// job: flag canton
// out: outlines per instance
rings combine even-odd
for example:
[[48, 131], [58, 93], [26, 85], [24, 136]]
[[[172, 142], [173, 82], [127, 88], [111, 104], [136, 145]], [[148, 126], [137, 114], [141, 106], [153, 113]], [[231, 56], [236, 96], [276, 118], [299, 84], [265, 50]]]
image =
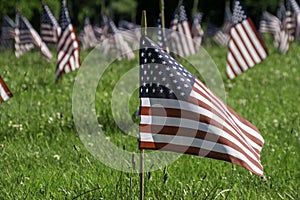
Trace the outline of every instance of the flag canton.
[[189, 20], [187, 18], [187, 17], [184, 5], [181, 5], [180, 8], [179, 17], [179, 21], [181, 22]]
[[241, 22], [246, 19], [247, 19], [247, 16], [245, 11], [240, 1], [236, 0], [234, 3], [233, 15], [233, 19], [232, 19], [234, 24], [237, 24]]
[[296, 13], [299, 13], [300, 11], [300, 9], [298, 3], [294, 0], [288, 0], [287, 3], [291, 8], [292, 11]]
[[2, 28], [5, 28], [3, 27], [8, 28], [14, 28], [14, 23], [6, 14], [3, 18], [2, 23]]
[[26, 18], [19, 14], [17, 14], [17, 19], [19, 19], [15, 21], [17, 21], [17, 28], [18, 26], [20, 30], [28, 30], [32, 28], [31, 24], [29, 22]]
[[159, 98], [186, 100], [190, 94], [195, 80], [192, 74], [189, 72], [180, 64], [173, 58], [166, 53], [161, 49], [152, 41], [146, 37], [142, 37], [141, 40], [140, 63], [140, 97]]
[[89, 17], [86, 16], [84, 20], [84, 26], [86, 26], [91, 25]]
[[157, 22], [158, 29], [157, 32], [157, 40], [158, 46], [161, 48], [165, 48], [166, 46], [166, 42], [167, 44], [166, 38], [163, 33], [162, 27], [161, 14], [160, 12]]
[[66, 6], [64, 1], [62, 1], [62, 7], [61, 5], [62, 10], [59, 21], [60, 26], [63, 32], [66, 29], [69, 24], [71, 24], [71, 21], [68, 10]]
[[193, 17], [193, 23], [199, 23], [199, 25], [202, 21], [203, 15], [203, 13], [196, 13]]
[[207, 37], [211, 37], [215, 36], [215, 35], [219, 29], [216, 27], [217, 26], [211, 23], [208, 23], [207, 27], [206, 34]]
[[58, 24], [55, 18], [51, 12], [48, 6], [47, 5], [43, 5], [42, 19], [42, 23], [45, 24], [49, 24], [53, 26], [58, 26]]

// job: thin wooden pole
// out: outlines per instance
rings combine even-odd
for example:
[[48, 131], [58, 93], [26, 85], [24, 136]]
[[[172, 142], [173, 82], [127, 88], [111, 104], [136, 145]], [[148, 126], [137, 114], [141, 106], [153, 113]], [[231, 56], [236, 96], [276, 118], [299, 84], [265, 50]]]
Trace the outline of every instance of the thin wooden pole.
[[142, 148], [140, 151], [140, 200], [144, 200], [144, 151]]
[[198, 8], [199, 0], [194, 0], [194, 2], [192, 12], [192, 16], [194, 16], [197, 12]]
[[165, 36], [165, 22], [164, 7], [164, 0], [161, 0], [160, 3], [161, 18], [162, 30], [163, 36]]
[[[144, 151], [142, 148], [140, 151], [140, 200], [144, 200]], [[142, 15], [142, 19], [141, 24], [143, 29], [144, 27], [144, 29], [141, 34], [144, 36], [148, 35], [147, 34], [147, 25], [146, 12], [144, 9]]]

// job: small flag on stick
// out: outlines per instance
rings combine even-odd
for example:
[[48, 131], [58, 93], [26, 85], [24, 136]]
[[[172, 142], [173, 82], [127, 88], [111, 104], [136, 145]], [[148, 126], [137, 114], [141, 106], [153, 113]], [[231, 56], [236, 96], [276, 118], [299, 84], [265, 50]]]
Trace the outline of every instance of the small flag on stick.
[[42, 6], [42, 17], [41, 32], [41, 36], [43, 41], [48, 44], [56, 44], [58, 40], [58, 36], [60, 33], [60, 28], [57, 21], [51, 11], [47, 5], [43, 3]]
[[227, 75], [230, 80], [234, 78], [243, 72], [264, 60], [268, 54], [265, 46], [263, 42], [258, 34], [254, 25], [251, 19], [247, 16], [245, 11], [240, 1], [238, 0], [234, 0], [233, 19], [233, 26], [230, 31], [230, 40], [228, 46], [227, 62], [226, 71]]
[[57, 49], [58, 49], [57, 56], [57, 65], [55, 77], [55, 80], [59, 80], [58, 79], [62, 73], [68, 73], [75, 70], [80, 67], [80, 66], [79, 43], [73, 26], [70, 19], [69, 12], [67, 8], [66, 4], [67, 3], [63, 0], [61, 2], [61, 12], [59, 22], [59, 24], [61, 28], [61, 34], [59, 35]]
[[4, 101], [6, 101], [13, 96], [12, 94], [9, 90], [7, 86], [1, 76], [0, 77], [0, 103]]
[[35, 46], [39, 48], [42, 54], [47, 60], [51, 60], [52, 59], [52, 55], [50, 51], [39, 35], [35, 30], [27, 19], [23, 16], [18, 13], [16, 15], [16, 19], [15, 40], [15, 53], [16, 57], [20, 57], [20, 56], [34, 48]]

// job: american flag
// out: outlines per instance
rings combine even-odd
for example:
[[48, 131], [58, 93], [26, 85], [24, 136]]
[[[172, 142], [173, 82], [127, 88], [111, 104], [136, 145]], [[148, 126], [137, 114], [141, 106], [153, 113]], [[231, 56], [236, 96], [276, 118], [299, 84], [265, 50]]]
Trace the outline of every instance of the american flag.
[[146, 37], [141, 37], [140, 64], [140, 122], [139, 149], [145, 149], [162, 150], [195, 155], [227, 161], [244, 167], [259, 176], [263, 176], [263, 168], [260, 161], [260, 154], [264, 141], [258, 129], [248, 121], [240, 116], [217, 97], [199, 80], [195, 77], [180, 64], [156, 45], [153, 41]]
[[274, 41], [274, 46], [278, 49], [280, 53], [285, 53], [288, 51], [289, 47], [289, 36], [286, 30], [282, 25], [282, 23], [279, 18], [266, 11], [264, 11], [260, 22], [260, 26], [259, 31], [262, 33], [269, 33], [273, 35]]
[[28, 51], [29, 51], [34, 48], [33, 38], [32, 37], [30, 31], [30, 29], [24, 21], [25, 20], [22, 20], [25, 18], [18, 13], [17, 12], [16, 17], [15, 40], [15, 53], [16, 57], [19, 57]]
[[286, 0], [285, 9], [284, 8], [285, 13], [284, 22], [283, 20], [284, 26], [284, 27], [287, 31], [289, 35], [289, 40], [290, 42], [294, 41], [295, 37], [296, 24], [295, 19], [293, 15], [291, 4], [292, 3], [288, 0]]
[[56, 68], [55, 81], [59, 78], [62, 73], [68, 73], [75, 70], [80, 67], [80, 62], [79, 45], [77, 37], [70, 18], [68, 10], [66, 6], [66, 2], [63, 0], [61, 2], [61, 12], [59, 20], [59, 24], [61, 28], [61, 33], [58, 39], [58, 43], [57, 48], [58, 49], [57, 56], [57, 64]]
[[261, 18], [259, 27], [259, 31], [262, 33], [269, 33], [275, 35], [279, 33], [281, 29], [281, 22], [277, 17], [266, 11], [264, 11]]
[[42, 6], [42, 17], [41, 32], [41, 36], [43, 41], [48, 44], [56, 44], [58, 40], [58, 36], [60, 33], [60, 28], [58, 23], [51, 11], [47, 5], [43, 3]]
[[9, 90], [7, 86], [1, 76], [0, 77], [0, 102], [6, 101], [13, 96], [11, 92]]
[[15, 53], [16, 57], [19, 57], [28, 51], [29, 51], [35, 47], [35, 46], [39, 48], [42, 54], [47, 60], [51, 60], [52, 59], [52, 55], [50, 51], [39, 35], [35, 30], [27, 19], [23, 16], [18, 13], [16, 15], [16, 19], [15, 40]]
[[1, 33], [1, 44], [7, 47], [12, 49], [13, 48], [13, 44], [12, 40], [14, 39], [14, 31], [15, 25], [11, 18], [10, 18], [6, 15], [5, 14], [2, 20]]
[[288, 2], [290, 5], [291, 9], [293, 13], [293, 17], [295, 29], [295, 37], [298, 42], [300, 42], [300, 9], [298, 3], [294, 0], [288, 0]]
[[180, 5], [175, 11], [175, 14], [173, 19], [171, 23], [171, 27], [172, 31], [170, 35], [172, 50], [177, 52], [176, 53], [180, 56], [185, 56], [192, 55], [196, 53], [196, 50], [193, 42], [191, 30], [189, 22], [187, 18], [187, 17], [184, 5]]
[[169, 53], [169, 49], [167, 43], [167, 39], [165, 33], [166, 32], [162, 30], [162, 17], [160, 12], [158, 19], [157, 20], [157, 28], [158, 26], [157, 33], [157, 42], [160, 48], [164, 49], [165, 51]]
[[230, 39], [230, 35], [214, 25], [215, 24], [209, 23], [207, 27], [206, 34], [207, 37], [211, 37], [215, 43], [219, 45], [220, 46], [227, 46], [228, 43]]
[[81, 40], [82, 48], [85, 49], [92, 48], [98, 45], [98, 41], [95, 34], [92, 26], [88, 17], [85, 17], [84, 23], [84, 27], [82, 32], [81, 33], [79, 37], [80, 42]]
[[264, 60], [268, 54], [266, 49], [260, 37], [257, 32], [255, 27], [251, 19], [247, 16], [245, 11], [240, 1], [236, 0], [234, 1], [233, 18], [233, 27], [231, 28], [230, 35], [231, 37], [228, 46], [227, 63], [226, 67], [226, 71], [228, 78], [233, 79], [238, 75]]
[[109, 22], [109, 31], [111, 34], [110, 40], [112, 38], [114, 45], [112, 46], [115, 51], [116, 49], [117, 56], [119, 60], [123, 57], [124, 58], [128, 58], [126, 59], [131, 60], [135, 58], [135, 56], [127, 42], [124, 39], [122, 34], [118, 29], [113, 21], [113, 20], [110, 19]]

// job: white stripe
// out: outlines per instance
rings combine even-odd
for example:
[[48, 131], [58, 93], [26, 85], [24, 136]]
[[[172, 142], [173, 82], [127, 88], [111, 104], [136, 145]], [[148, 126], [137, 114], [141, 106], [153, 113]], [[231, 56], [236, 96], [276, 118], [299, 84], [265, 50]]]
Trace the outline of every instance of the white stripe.
[[[194, 147], [214, 152], [217, 152], [225, 154], [230, 155], [243, 161], [248, 164], [251, 169], [256, 172], [260, 174], [264, 173], [263, 172], [242, 153], [235, 149], [229, 146], [217, 143], [199, 139], [195, 138], [190, 138], [182, 136], [178, 136], [168, 135], [159, 134], [153, 135], [149, 133], [146, 133], [140, 132], [141, 138], [145, 138], [152, 137], [154, 138], [155, 143], [167, 143], [176, 145], [180, 145], [188, 147]], [[258, 161], [259, 165], [261, 166], [260, 162]]]
[[48, 29], [50, 30], [54, 27], [52, 25], [43, 23], [42, 22], [41, 29]]
[[70, 67], [71, 71], [74, 71], [76, 69], [75, 62], [74, 58], [75, 60], [74, 55], [71, 55], [70, 60], [69, 58]]
[[183, 28], [181, 24], [178, 24], [178, 30], [180, 34], [179, 33], [179, 38], [181, 42], [181, 47], [182, 45], [184, 53], [183, 55], [185, 56], [190, 55], [189, 49], [187, 45], [188, 45], [186, 39], [186, 37], [185, 37]]
[[66, 28], [62, 34], [58, 44], [58, 49], [60, 49], [66, 39], [66, 38], [70, 33], [71, 31], [73, 34], [72, 30], [73, 32], [73, 27], [70, 23], [69, 26]]
[[256, 30], [253, 30], [248, 21], [249, 19], [248, 20], [244, 20], [242, 23], [249, 35], [251, 40], [257, 48], [256, 48], [263, 60], [264, 59], [267, 57], [266, 51], [265, 51], [263, 46], [262, 45], [254, 32]]
[[70, 71], [70, 65], [67, 63], [64, 67], [63, 69], [65, 73], [69, 73]]
[[185, 33], [185, 37], [187, 41], [190, 51], [191, 54], [195, 54], [195, 50], [192, 37], [189, 26], [188, 21], [185, 21], [181, 24], [183, 24], [183, 26]]
[[249, 51], [253, 58], [255, 62], [255, 63], [259, 63], [261, 60], [259, 56], [251, 42], [252, 41], [250, 37], [249, 39], [246, 33], [241, 24], [238, 24], [236, 27], [236, 29], [240, 34], [242, 37], [242, 39], [245, 43], [248, 48]]
[[[68, 49], [68, 52], [65, 52], [64, 56], [65, 54], [65, 56], [61, 61], [59, 66], [60, 70], [63, 70], [64, 67], [69, 60], [70, 60], [71, 56], [73, 56], [71, 53], [74, 49], [78, 47], [78, 43], [76, 42], [74, 42], [74, 46], [75, 45], [73, 49], [72, 46]], [[76, 66], [73, 68], [78, 68], [79, 66], [78, 67]]]
[[[58, 55], [58, 60], [62, 59], [62, 58], [66, 53], [66, 52], [70, 50], [70, 49], [77, 48], [78, 46], [77, 42], [74, 42], [75, 36], [76, 35], [72, 32], [69, 36], [70, 37], [66, 38], [64, 46], [62, 47]], [[70, 43], [73, 43], [73, 45], [70, 45]]]
[[183, 48], [182, 48], [179, 38], [178, 31], [177, 33], [176, 31], [172, 33], [171, 36], [171, 40], [173, 48], [173, 51], [179, 55], [184, 56]]
[[[237, 35], [236, 29], [233, 29], [232, 33], [233, 35], [233, 37], [237, 43], [237, 45], [245, 58], [247, 63], [247, 69], [249, 65], [250, 66], [254, 66], [255, 64], [252, 60], [252, 59], [247, 50], [248, 48], [248, 46], [245, 46], [238, 34]], [[239, 27], [235, 27], [240, 31], [241, 27], [242, 26], [237, 26]]]
[[227, 64], [226, 67], [226, 72], [229, 78], [232, 79], [236, 76], [235, 75], [232, 70], [230, 66]]
[[3, 100], [5, 101], [9, 99], [9, 97], [6, 92], [2, 86], [2, 84], [0, 84], [0, 93]]
[[[235, 57], [233, 57], [231, 52], [229, 52], [227, 57], [229, 58], [227, 58], [229, 63], [230, 63], [232, 67], [234, 72], [238, 75], [242, 73], [242, 72], [239, 67], [239, 64], [237, 64], [234, 58]], [[232, 42], [231, 40], [230, 44]]]
[[244, 70], [242, 71], [246, 71], [248, 68], [247, 62], [246, 64], [242, 56], [238, 50], [238, 49], [234, 42], [233, 41], [229, 43], [229, 49], [233, 55], [235, 55], [234, 57], [237, 59], [238, 65], [239, 66]]

